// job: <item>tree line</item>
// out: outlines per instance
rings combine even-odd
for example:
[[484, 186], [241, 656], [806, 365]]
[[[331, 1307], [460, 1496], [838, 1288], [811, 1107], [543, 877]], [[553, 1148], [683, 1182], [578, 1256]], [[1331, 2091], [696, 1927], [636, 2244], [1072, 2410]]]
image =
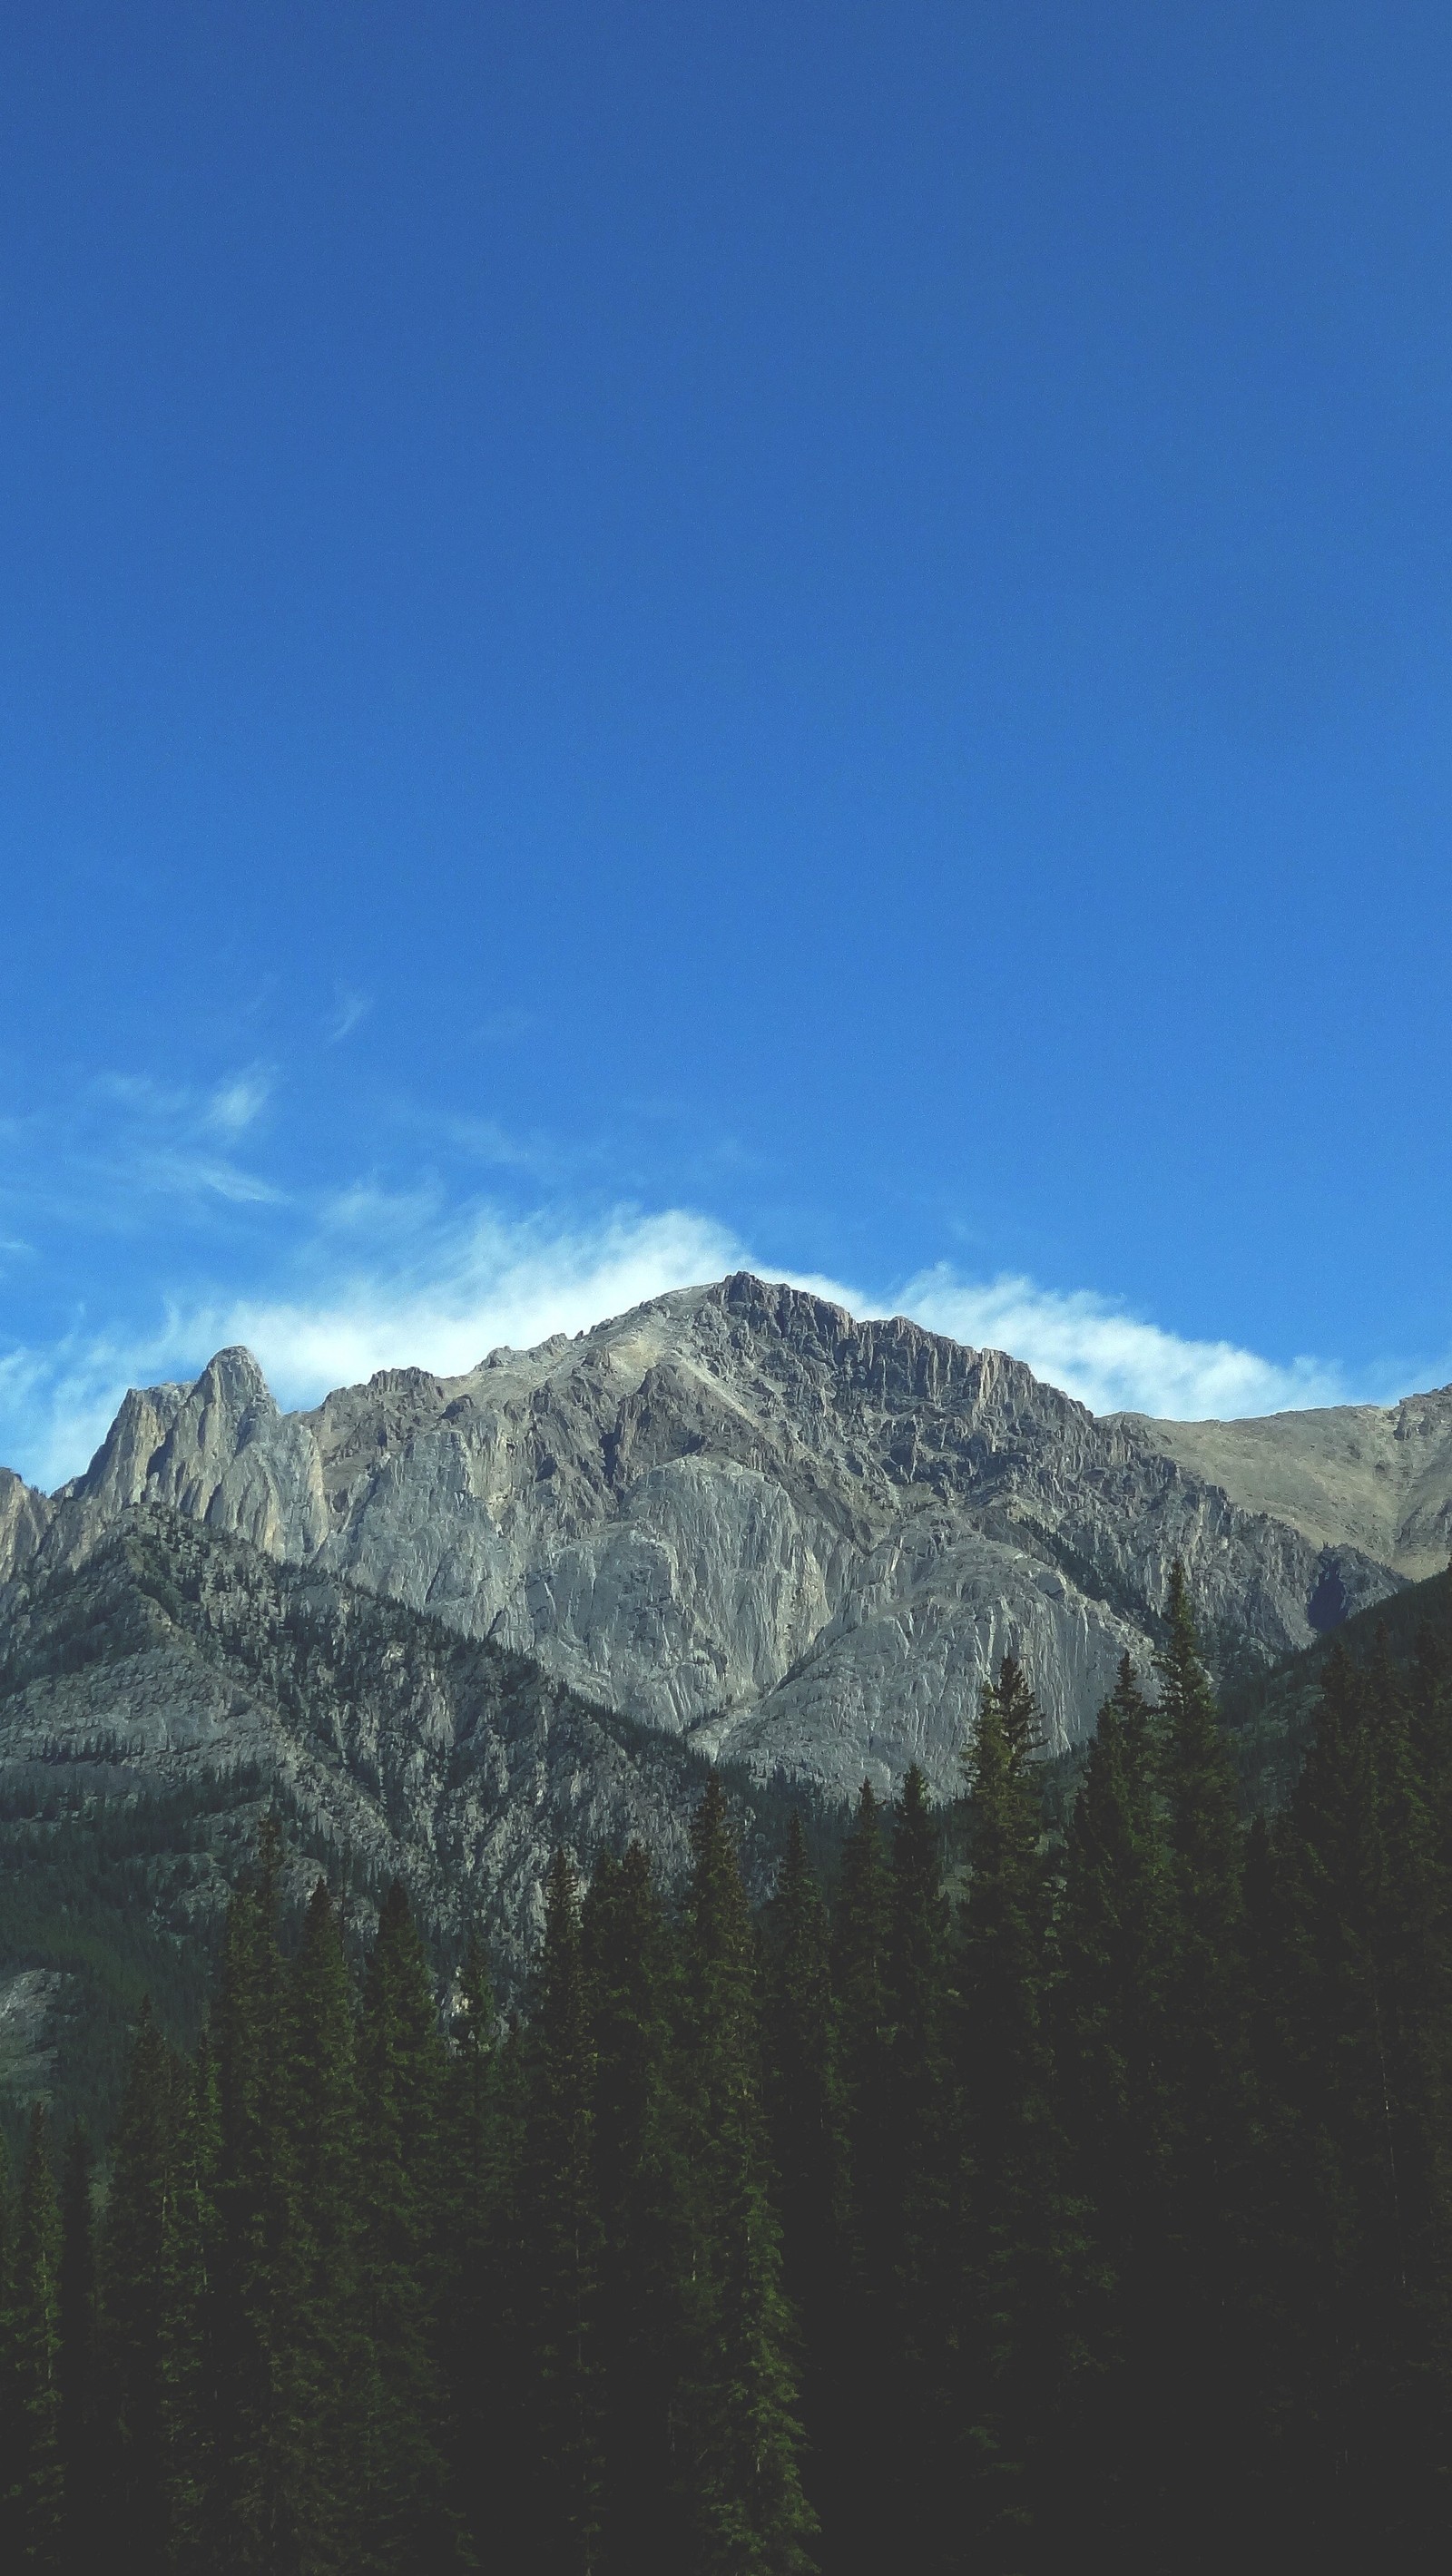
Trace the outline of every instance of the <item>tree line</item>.
[[1407, 1672], [1332, 1656], [1301, 1781], [1282, 1816], [1246, 1829], [1178, 1569], [1153, 1700], [1126, 1663], [1099, 1725], [1063, 1839], [1042, 1830], [1035, 1703], [1012, 1658], [985, 1694], [971, 1753], [971, 1846], [952, 1868], [916, 1770], [886, 1813], [864, 1784], [829, 1906], [796, 1830], [772, 1902], [752, 1918], [724, 1793], [713, 1779], [694, 1818], [690, 1879], [671, 1903], [640, 1848], [600, 1856], [587, 1885], [556, 1855], [529, 2014], [500, 2025], [479, 1946], [470, 1945], [445, 2013], [402, 1887], [384, 1901], [360, 1986], [326, 1885], [289, 1938], [276, 1826], [231, 1908], [209, 2030], [188, 2058], [142, 2014], [102, 2201], [80, 2128], [54, 2163], [43, 2107], [0, 2207], [0, 2544], [16, 2566], [316, 2576], [423, 2576], [472, 2568], [556, 2576], [940, 2576], [1044, 2570], [1085, 2554], [1136, 2572], [1253, 2563], [1443, 2563], [1452, 2522], [1452, 1703], [1430, 1646]]

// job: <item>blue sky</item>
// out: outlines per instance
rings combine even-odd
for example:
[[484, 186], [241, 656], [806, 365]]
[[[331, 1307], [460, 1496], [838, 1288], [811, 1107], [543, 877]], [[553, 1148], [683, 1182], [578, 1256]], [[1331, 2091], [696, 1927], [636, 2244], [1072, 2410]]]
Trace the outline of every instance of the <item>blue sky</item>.
[[290, 1402], [394, 1360], [450, 1366], [742, 1260], [1012, 1348], [1092, 1401], [1188, 1413], [1392, 1394], [1452, 1376], [1449, 1012], [1452, 779], [1452, 17], [1439, 5], [631, 5], [69, 6], [57, 0], [0, 27], [0, 1456], [48, 1484], [81, 1465], [128, 1379], [190, 1373], [220, 1339], [249, 1337]]

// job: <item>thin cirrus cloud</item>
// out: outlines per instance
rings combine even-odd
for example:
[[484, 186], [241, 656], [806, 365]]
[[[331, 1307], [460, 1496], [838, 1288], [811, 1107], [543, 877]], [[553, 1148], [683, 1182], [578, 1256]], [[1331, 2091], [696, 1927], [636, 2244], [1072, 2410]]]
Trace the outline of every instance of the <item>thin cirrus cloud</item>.
[[[287, 1293], [172, 1299], [154, 1333], [77, 1335], [0, 1358], [0, 1457], [46, 1487], [79, 1470], [99, 1442], [127, 1385], [191, 1377], [218, 1347], [243, 1341], [255, 1352], [279, 1401], [290, 1407], [316, 1402], [330, 1386], [360, 1382], [382, 1367], [418, 1364], [444, 1376], [469, 1370], [496, 1344], [527, 1347], [554, 1333], [574, 1334], [664, 1291], [709, 1280], [744, 1266], [781, 1278], [780, 1266], [760, 1261], [730, 1228], [692, 1210], [620, 1211], [587, 1221], [482, 1211], [452, 1216], [435, 1201], [360, 1188], [329, 1203]], [[885, 1298], [806, 1273], [784, 1274], [860, 1315], [901, 1313], [964, 1342], [1006, 1350], [1098, 1412], [1128, 1409], [1173, 1418], [1224, 1417], [1347, 1400], [1339, 1371], [1307, 1359], [1281, 1366], [1228, 1342], [1183, 1339], [1091, 1292], [1061, 1293], [1016, 1276], [975, 1283], [940, 1264]]]

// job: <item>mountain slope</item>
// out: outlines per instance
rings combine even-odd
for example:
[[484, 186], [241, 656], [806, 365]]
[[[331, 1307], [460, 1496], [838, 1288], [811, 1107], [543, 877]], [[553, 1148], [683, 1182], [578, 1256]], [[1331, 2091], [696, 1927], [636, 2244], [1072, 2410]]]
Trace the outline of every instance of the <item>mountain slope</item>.
[[287, 1561], [333, 1571], [534, 1659], [589, 1698], [752, 1767], [849, 1795], [865, 1773], [888, 1789], [915, 1758], [939, 1794], [953, 1793], [982, 1682], [1005, 1650], [1026, 1657], [1058, 1748], [1084, 1735], [1124, 1653], [1151, 1658], [1171, 1561], [1182, 1555], [1212, 1652], [1270, 1660], [1406, 1580], [1396, 1566], [1332, 1530], [1238, 1503], [1207, 1470], [1171, 1454], [1160, 1427], [1122, 1416], [1101, 1421], [1001, 1353], [972, 1351], [902, 1320], [862, 1323], [820, 1299], [743, 1275], [658, 1299], [569, 1342], [559, 1335], [530, 1352], [495, 1351], [463, 1378], [391, 1370], [300, 1415], [281, 1415], [247, 1352], [221, 1352], [194, 1385], [132, 1393], [88, 1472], [50, 1500], [12, 1483], [0, 1495], [0, 1573], [78, 1564], [119, 1511], [140, 1500], [174, 1509]]
[[[238, 1783], [247, 1790], [237, 1834], [249, 1849], [261, 1805], [281, 1799], [307, 1849], [372, 1893], [403, 1874], [429, 1923], [458, 1940], [477, 1914], [510, 1978], [524, 1970], [542, 1918], [539, 1886], [557, 1843], [587, 1858], [601, 1845], [647, 1840], [669, 1876], [686, 1859], [688, 1818], [704, 1783], [705, 1765], [680, 1743], [585, 1702], [527, 1661], [371, 1594], [318, 1567], [293, 1568], [164, 1508], [131, 1508], [78, 1569], [16, 1588], [0, 1623], [0, 1787], [10, 1812], [79, 1813], [89, 1801], [186, 1800], [196, 1812], [230, 1813]], [[237, 1856], [218, 1843], [181, 1910], [201, 1918], [224, 1904]]]
[[1235, 1422], [1150, 1423], [1145, 1417], [1126, 1416], [1190, 1473], [1214, 1481], [1244, 1510], [1276, 1515], [1320, 1547], [1350, 1543], [1416, 1582], [1444, 1569], [1452, 1548], [1452, 1388], [1410, 1397], [1391, 1407], [1353, 1406], [1304, 1411]]

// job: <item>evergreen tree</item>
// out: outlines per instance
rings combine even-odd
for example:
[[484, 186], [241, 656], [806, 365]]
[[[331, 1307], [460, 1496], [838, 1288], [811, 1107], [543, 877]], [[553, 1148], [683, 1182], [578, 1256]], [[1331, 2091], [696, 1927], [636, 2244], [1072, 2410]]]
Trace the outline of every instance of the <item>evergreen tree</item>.
[[443, 2291], [440, 2350], [448, 2386], [452, 2444], [449, 2488], [464, 2526], [477, 2543], [505, 2556], [522, 2545], [518, 2345], [506, 2251], [513, 2248], [507, 2214], [512, 2181], [500, 2080], [503, 2054], [494, 1994], [484, 1944], [473, 1930], [460, 1968], [446, 2090], [444, 2223], [448, 2254]]
[[600, 2228], [597, 2328], [599, 2424], [603, 2482], [601, 2564], [615, 2576], [665, 2576], [685, 2563], [687, 2542], [674, 2484], [672, 2389], [681, 2361], [681, 2323], [675, 2285], [679, 2196], [671, 2149], [667, 2088], [670, 2027], [665, 1923], [645, 1851], [634, 1842], [621, 1862], [602, 1851], [585, 1901], [582, 1923], [595, 2077], [593, 2115], [595, 2192]]
[[299, 2248], [291, 2108], [295, 2063], [292, 1995], [281, 1944], [281, 1837], [275, 1817], [264, 1823], [254, 1877], [234, 1898], [227, 1921], [217, 2022], [220, 2139], [217, 2169], [216, 2286], [213, 2345], [217, 2399], [209, 2546], [214, 2568], [257, 2576], [291, 2564], [296, 2548], [303, 2401], [295, 2342], [299, 2297]]
[[440, 2126], [447, 2093], [447, 2061], [425, 1952], [402, 1885], [395, 1881], [384, 1899], [368, 1972], [360, 2039], [361, 2135], [361, 2265], [364, 2321], [376, 2363], [375, 2405], [364, 2506], [371, 2562], [385, 2576], [429, 2576], [460, 2561], [461, 2538], [448, 2493], [448, 2457], [452, 2444], [438, 2330], [447, 2172]]
[[1449, 1967], [1434, 1852], [1437, 1831], [1417, 1788], [1408, 1711], [1384, 1669], [1363, 1675], [1337, 1650], [1327, 1663], [1316, 1727], [1282, 1840], [1287, 1938], [1281, 1995], [1282, 2073], [1287, 2115], [1278, 2134], [1285, 2167], [1279, 2199], [1284, 2453], [1277, 2466], [1291, 2521], [1369, 2550], [1396, 2532], [1406, 2547], [1437, 2522], [1448, 2533], [1448, 2183], [1446, 2164]]
[[49, 2153], [48, 2122], [43, 2104], [32, 2107], [15, 2217], [7, 2316], [5, 2486], [4, 2506], [12, 2559], [18, 2566], [55, 2571], [61, 2567], [64, 2515], [63, 2455], [61, 2441], [60, 2216]]
[[771, 2205], [753, 1930], [723, 1792], [714, 1775], [692, 1822], [694, 1864], [685, 1917], [683, 2023], [679, 2070], [682, 2167], [687, 2195], [685, 2299], [689, 2340], [681, 2462], [692, 2535], [687, 2563], [694, 2576], [797, 2576], [811, 2566], [808, 2544], [814, 2522], [802, 2492], [798, 2462], [801, 2440], [791, 2359], [792, 2321], [782, 2290], [779, 2228]]
[[1171, 1902], [1165, 1988], [1167, 2236], [1160, 2329], [1160, 2412], [1151, 2430], [1167, 2500], [1202, 2485], [1208, 2500], [1196, 2546], [1207, 2563], [1230, 2546], [1243, 2503], [1227, 2464], [1245, 2465], [1254, 2450], [1252, 2303], [1247, 2275], [1251, 2180], [1250, 2004], [1244, 1935], [1241, 1839], [1234, 1774], [1200, 1651], [1183, 1567], [1177, 1560], [1169, 1581], [1166, 1646], [1157, 1661], [1161, 1697], [1156, 1719], [1168, 1841]]
[[938, 1833], [927, 1805], [923, 1776], [915, 1764], [907, 1771], [893, 1829], [884, 1984], [887, 2046], [880, 2125], [885, 2307], [883, 2351], [878, 2364], [885, 2396], [891, 2528], [915, 2565], [936, 2566], [946, 2530], [953, 2291], [951, 2277], [955, 2132], [949, 2056], [949, 1912], [942, 1889]]
[[173, 2177], [175, 2064], [155, 2024], [148, 2001], [138, 2023], [112, 2151], [112, 2166], [99, 2259], [101, 2298], [98, 2364], [105, 2531], [115, 2536], [125, 2568], [148, 2572], [166, 2564], [171, 2539], [164, 2425], [164, 2307], [166, 2239]]
[[594, 2168], [595, 2061], [584, 1965], [578, 1884], [567, 1854], [556, 1851], [547, 1884], [545, 1934], [530, 2042], [530, 2087], [523, 2223], [534, 2382], [534, 2552], [543, 2576], [586, 2576], [598, 2564], [600, 2515], [598, 2303], [601, 2237]]
[[216, 2427], [212, 2377], [214, 2321], [211, 2296], [217, 2244], [216, 2185], [220, 2151], [220, 2120], [216, 2070], [208, 2033], [203, 2033], [194, 2065], [174, 2068], [170, 2190], [163, 2234], [160, 2323], [161, 2389], [160, 2422], [170, 2566], [191, 2576], [204, 2576], [210, 2564], [207, 2507], [214, 2472]]
[[832, 1967], [836, 2002], [848, 2235], [841, 2343], [835, 2400], [840, 2481], [828, 2522], [835, 2554], [843, 2570], [876, 2570], [892, 2547], [891, 2494], [893, 2461], [882, 2431], [890, 2382], [889, 2335], [894, 2306], [894, 2233], [885, 2160], [885, 2135], [889, 2097], [886, 1981], [889, 1916], [889, 1889], [880, 1809], [869, 1782], [864, 1779], [844, 1853], [833, 1926]]
[[784, 2286], [799, 2326], [801, 2412], [807, 2442], [806, 2481], [819, 2521], [829, 2524], [840, 2470], [835, 2423], [844, 2316], [845, 2172], [828, 1917], [807, 1853], [799, 1815], [793, 1814], [778, 1888], [769, 1910], [764, 2030], [767, 2110], [782, 2236]]
[[320, 1879], [312, 1895], [292, 1979], [296, 2063], [290, 2103], [297, 2235], [295, 2345], [300, 2425], [294, 2518], [299, 2576], [347, 2576], [364, 2554], [360, 2513], [368, 2402], [374, 2364], [364, 2327], [359, 2235], [359, 2115], [353, 2001], [338, 1919], [325, 1882]]
[[96, 2420], [97, 2274], [93, 2189], [94, 2156], [84, 2123], [74, 2122], [66, 2145], [61, 2198], [61, 2250], [59, 2279], [60, 2389], [60, 2434], [67, 2538], [66, 2563], [77, 2569], [90, 2563], [96, 2546], [95, 2507], [98, 2435]]
[[1016, 2568], [1048, 2547], [1054, 2519], [1054, 2476], [1073, 2440], [1085, 2265], [1080, 2208], [1068, 2187], [1066, 2149], [1057, 2114], [1049, 2003], [1050, 1885], [1042, 1852], [1038, 1756], [1042, 1743], [1040, 1716], [1019, 1663], [1006, 1655], [994, 1684], [984, 1690], [971, 1759], [973, 1814], [972, 1869], [961, 1918], [959, 2035], [967, 2165], [964, 2245], [969, 2332], [964, 2379], [966, 2460], [982, 2481], [979, 2503], [987, 2562]]
[[1166, 1978], [1172, 1919], [1168, 1851], [1156, 1800], [1151, 1716], [1127, 1656], [1099, 1718], [1066, 1837], [1056, 2009], [1061, 2114], [1072, 2142], [1071, 2181], [1086, 2205], [1098, 2266], [1089, 2274], [1088, 2338], [1096, 2367], [1086, 2374], [1077, 2440], [1065, 2444], [1065, 2471], [1121, 2549], [1140, 2547], [1157, 2473], [1145, 2434], [1159, 2414], [1154, 2385], [1163, 2370], [1161, 2300], [1165, 2261], [1167, 2166]]

